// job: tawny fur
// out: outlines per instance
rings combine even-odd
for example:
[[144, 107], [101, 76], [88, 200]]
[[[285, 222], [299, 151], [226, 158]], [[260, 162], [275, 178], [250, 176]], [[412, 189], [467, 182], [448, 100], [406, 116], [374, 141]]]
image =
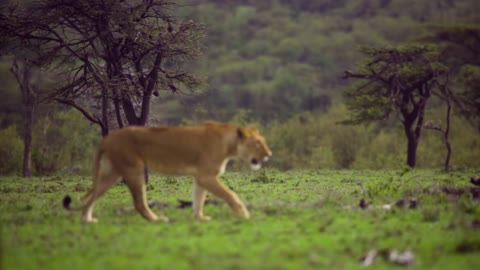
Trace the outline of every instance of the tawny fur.
[[253, 169], [259, 168], [262, 161], [267, 161], [271, 154], [265, 140], [256, 129], [231, 125], [210, 121], [198, 126], [190, 127], [129, 127], [113, 131], [103, 139], [98, 148], [94, 163], [94, 179], [92, 189], [84, 196], [81, 207], [75, 208], [69, 208], [71, 200], [67, 195], [64, 199], [64, 207], [69, 210], [82, 210], [83, 221], [91, 223], [98, 221], [92, 215], [94, 202], [122, 178], [131, 192], [135, 209], [146, 219], [150, 221], [155, 221], [159, 220], [168, 221], [167, 217], [159, 217], [151, 211], [147, 203], [144, 171], [145, 167], [165, 175], [193, 176], [193, 209], [195, 217], [199, 220], [205, 221], [211, 219], [203, 214], [203, 207], [207, 191], [226, 201], [236, 214], [244, 218], [249, 218], [249, 212], [243, 203], [233, 191], [220, 182], [219, 176], [224, 172], [228, 160], [238, 158], [251, 163]]

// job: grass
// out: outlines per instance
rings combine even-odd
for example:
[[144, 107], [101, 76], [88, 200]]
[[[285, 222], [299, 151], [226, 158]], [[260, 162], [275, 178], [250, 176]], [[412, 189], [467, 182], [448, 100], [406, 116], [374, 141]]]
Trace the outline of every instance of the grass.
[[[412, 250], [416, 259], [412, 267], [416, 269], [480, 269], [480, 190], [469, 183], [470, 177], [479, 171], [461, 171], [448, 173], [432, 170], [390, 171], [303, 171], [281, 172], [266, 170], [254, 173], [228, 173], [222, 178], [249, 206], [253, 218], [246, 221], [235, 218], [225, 204], [206, 205], [205, 213], [213, 217], [214, 221], [203, 223], [194, 221], [190, 208], [177, 208], [177, 199], [191, 199], [191, 179], [152, 176], [148, 188], [148, 198], [168, 203], [165, 209], [152, 208], [157, 214], [162, 212], [171, 219], [171, 223], [148, 223], [130, 208], [131, 198], [125, 185], [117, 185], [97, 202], [94, 214], [100, 221], [95, 225], [81, 224], [79, 212], [70, 213], [62, 210], [61, 201], [65, 194], [72, 195], [75, 206], [92, 181], [86, 177], [60, 176], [31, 178], [7, 177], [0, 178], [1, 269], [230, 269], [350, 269], [363, 268], [358, 261], [371, 250]], [[401, 268], [378, 256], [368, 269]], [[391, 210], [382, 209], [382, 205], [394, 203], [401, 199], [407, 199], [404, 207], [393, 206]], [[408, 208], [408, 200], [416, 198], [416, 208]], [[365, 210], [359, 207], [362, 198], [370, 205]]]

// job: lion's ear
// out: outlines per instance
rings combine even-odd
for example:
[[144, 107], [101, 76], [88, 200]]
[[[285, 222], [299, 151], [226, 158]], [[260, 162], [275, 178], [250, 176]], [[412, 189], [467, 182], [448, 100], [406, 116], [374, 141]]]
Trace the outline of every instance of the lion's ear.
[[240, 139], [244, 139], [246, 136], [245, 132], [240, 128], [237, 128], [237, 137]]

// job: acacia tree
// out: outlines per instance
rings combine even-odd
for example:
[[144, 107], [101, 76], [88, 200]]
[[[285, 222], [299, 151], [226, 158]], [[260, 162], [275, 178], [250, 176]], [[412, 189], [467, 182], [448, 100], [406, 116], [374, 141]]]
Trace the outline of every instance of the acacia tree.
[[198, 86], [202, 81], [189, 72], [184, 64], [200, 54], [204, 30], [204, 26], [189, 20], [182, 20], [172, 14], [178, 6], [174, 2], [162, 0], [35, 0], [27, 7], [13, 6], [0, 17], [0, 30], [2, 35], [13, 42], [21, 41], [22, 49], [29, 50], [34, 56], [35, 64], [56, 73], [60, 79], [53, 92], [48, 96], [49, 100], [55, 100], [79, 110], [87, 119], [101, 127], [102, 135], [106, 135], [110, 128], [108, 113], [114, 111], [117, 121], [117, 126], [122, 127], [126, 124], [133, 125], [145, 125], [148, 120], [152, 95], [158, 95], [158, 89], [179, 92]]
[[407, 157], [406, 162], [409, 167], [416, 167], [416, 159], [417, 147], [421, 136], [425, 110], [428, 99], [432, 96], [432, 92], [438, 84], [437, 80], [446, 73], [446, 67], [438, 61], [438, 54], [435, 49], [425, 46], [411, 46], [392, 48], [365, 48], [361, 50], [368, 58], [366, 64], [362, 65], [358, 72], [345, 71], [344, 78], [361, 79], [345, 92], [346, 101], [352, 117], [350, 123], [369, 122], [388, 118], [393, 112], [401, 122], [407, 139]]

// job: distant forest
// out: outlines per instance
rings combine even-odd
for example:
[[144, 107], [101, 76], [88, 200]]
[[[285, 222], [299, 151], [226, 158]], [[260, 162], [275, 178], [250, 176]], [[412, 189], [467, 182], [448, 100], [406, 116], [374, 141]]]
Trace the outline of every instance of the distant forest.
[[358, 49], [362, 46], [385, 46], [417, 41], [430, 32], [429, 26], [440, 24], [480, 23], [480, 2], [473, 0], [326, 0], [241, 1], [229, 0], [225, 1], [188, 1], [187, 8], [182, 9], [186, 17], [207, 25], [204, 54], [192, 69], [206, 78], [208, 83], [194, 93], [185, 96], [166, 94], [159, 101], [159, 106], [155, 106], [156, 116], [163, 121], [178, 123], [183, 119], [199, 119], [212, 118], [227, 121], [240, 112], [248, 115], [265, 123], [275, 119], [286, 119], [303, 111], [325, 111], [331, 106], [342, 102], [341, 89], [349, 83], [342, 78], [343, 70], [353, 70], [362, 59]]
[[[276, 169], [400, 169], [407, 165], [422, 168], [444, 168], [449, 141], [451, 155], [450, 168], [480, 167], [480, 0], [248, 0], [172, 1], [174, 8], [162, 7], [170, 1], [127, 1], [11, 0], [0, 6], [0, 32], [8, 37], [0, 42], [0, 168], [0, 175], [21, 173], [25, 142], [31, 128], [31, 172], [38, 175], [62, 172], [89, 173], [96, 144], [109, 130], [131, 124], [145, 125], [183, 125], [196, 124], [208, 119], [257, 126], [265, 135], [274, 154], [270, 167]], [[24, 35], [14, 35], [16, 26], [7, 4], [28, 8], [32, 3], [62, 3], [63, 10], [54, 5], [32, 10], [32, 17], [45, 24], [70, 23], [68, 13], [83, 8], [100, 17], [114, 15], [108, 25], [111, 36], [94, 35], [104, 47], [103, 52], [76, 44], [80, 58], [62, 58], [64, 42], [41, 48], [32, 38], [28, 52]], [[144, 3], [161, 3], [158, 13], [159, 24], [137, 31], [154, 20], [136, 21]], [[413, 92], [420, 91], [420, 96], [413, 95], [400, 104], [397, 93], [420, 78], [425, 78]], [[85, 44], [89, 42], [89, 24], [79, 19]], [[84, 72], [84, 82], [60, 85]], [[90, 74], [82, 63], [97, 64], [97, 73]], [[411, 134], [406, 133], [406, 114], [412, 113]], [[391, 69], [378, 68], [384, 61], [398, 61]], [[76, 35], [64, 32], [66, 38], [75, 44]], [[29, 106], [35, 109], [30, 120], [26, 117]], [[87, 13], [82, 15], [99, 22], [96, 17]], [[31, 88], [18, 86], [22, 79]], [[41, 55], [34, 60], [24, 60], [37, 54]], [[38, 27], [34, 20], [27, 27]], [[43, 66], [39, 69], [28, 69], [35, 65]], [[69, 10], [69, 3], [78, 7]], [[66, 20], [54, 21], [64, 15]], [[135, 62], [140, 54], [144, 59]], [[23, 172], [28, 164], [23, 161]]]

